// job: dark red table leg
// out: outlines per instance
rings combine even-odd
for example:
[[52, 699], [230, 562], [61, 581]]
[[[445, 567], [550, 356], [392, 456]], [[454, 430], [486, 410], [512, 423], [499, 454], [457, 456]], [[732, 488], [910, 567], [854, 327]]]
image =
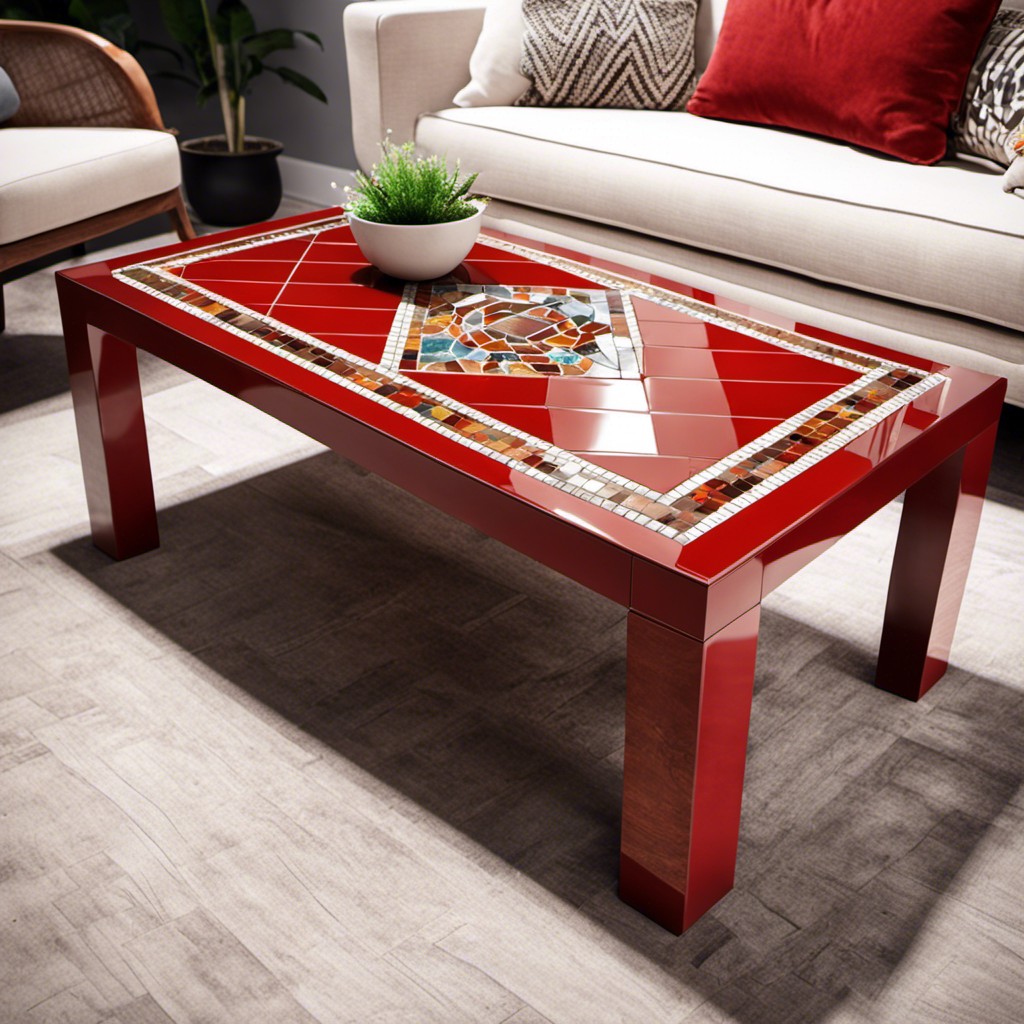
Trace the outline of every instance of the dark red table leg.
[[96, 546], [116, 559], [124, 559], [159, 546], [154, 496], [142, 404], [136, 349], [117, 338], [82, 323], [65, 320], [64, 326], [71, 387], [93, 539]]
[[916, 701], [945, 674], [981, 512], [998, 424], [992, 426], [906, 491], [889, 589], [875, 685], [895, 694]]
[[760, 608], [756, 606], [703, 642], [630, 611], [628, 623], [626, 726], [620, 883], [620, 897], [668, 929], [680, 934], [731, 889], [734, 877], [747, 740], [752, 698]]

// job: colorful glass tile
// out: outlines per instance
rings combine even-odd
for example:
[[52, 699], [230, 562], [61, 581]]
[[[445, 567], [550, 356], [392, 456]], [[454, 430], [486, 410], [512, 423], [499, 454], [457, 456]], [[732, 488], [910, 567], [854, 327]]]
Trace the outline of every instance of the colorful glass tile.
[[[409, 288], [382, 361], [375, 363], [182, 277], [184, 268], [194, 263], [295, 238], [317, 239], [346, 225], [343, 217], [331, 216], [319, 221], [195, 249], [186, 254], [137, 263], [114, 272], [116, 278], [396, 412], [529, 476], [680, 542], [687, 543], [817, 463], [947, 379], [940, 373], [931, 373], [757, 321], [671, 291], [501, 239], [487, 239], [487, 245], [572, 274], [598, 286], [592, 289], [515, 286], [470, 286], [448, 282]], [[612, 371], [608, 332], [615, 340], [618, 377], [636, 373], [639, 333], [631, 316], [631, 299], [643, 299], [791, 351], [855, 371], [857, 378], [663, 493], [599, 466], [544, 439], [519, 430], [402, 374], [403, 369], [429, 370], [438, 364], [459, 363], [461, 372], [569, 375], [564, 368], [590, 361], [581, 377], [597, 366]], [[588, 343], [595, 342], [607, 361], [595, 359]], [[559, 354], [582, 357], [576, 363], [560, 360]], [[516, 359], [497, 358], [510, 349]], [[480, 372], [461, 363], [480, 364]], [[435, 337], [437, 346], [422, 343]]]
[[591, 289], [520, 285], [476, 285], [454, 282], [407, 285], [380, 363], [390, 369], [526, 376], [575, 376], [639, 379], [640, 332], [628, 298], [618, 289]]

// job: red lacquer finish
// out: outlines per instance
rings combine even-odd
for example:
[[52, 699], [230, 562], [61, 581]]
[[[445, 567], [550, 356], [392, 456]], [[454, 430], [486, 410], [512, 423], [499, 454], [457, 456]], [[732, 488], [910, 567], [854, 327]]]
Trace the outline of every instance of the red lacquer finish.
[[135, 347], [73, 318], [65, 320], [65, 336], [71, 386], [93, 538], [96, 546], [116, 559], [128, 558], [159, 546], [155, 504]]
[[703, 642], [633, 612], [629, 614], [626, 723], [620, 882], [621, 897], [673, 932], [681, 933], [732, 888], [739, 832], [740, 810], [755, 665], [760, 607], [756, 606]]
[[946, 669], [980, 518], [996, 435], [995, 424], [906, 490], [886, 609], [876, 679], [877, 686], [912, 700], [918, 699], [940, 679]]
[[[423, 319], [388, 343], [404, 287], [367, 266], [335, 210], [174, 245], [161, 251], [61, 272], [58, 283], [93, 538], [113, 558], [129, 557], [158, 545], [135, 348], [143, 348], [330, 446], [452, 514], [630, 609], [621, 888], [623, 898], [673, 931], [690, 926], [730, 888], [733, 879], [760, 604], [764, 595], [904, 490], [908, 491], [889, 595], [877, 681], [887, 689], [915, 699], [943, 674], [981, 505], [1005, 383], [970, 371], [940, 366], [762, 314], [687, 287], [542, 243], [532, 255], [497, 235], [478, 244], [441, 293], [477, 297], [476, 287], [524, 289], [578, 289], [575, 299], [615, 313], [601, 374], [565, 370], [566, 353], [529, 349], [545, 310], [535, 307], [497, 319], [521, 345], [517, 375], [448, 355], [447, 369], [431, 362], [440, 321]], [[628, 295], [634, 321], [623, 327], [626, 312], [602, 288]], [[463, 334], [488, 353], [494, 337]], [[599, 314], [591, 312], [579, 329], [599, 330]], [[566, 340], [567, 312], [551, 313]], [[472, 316], [462, 308], [453, 323], [469, 328]]]

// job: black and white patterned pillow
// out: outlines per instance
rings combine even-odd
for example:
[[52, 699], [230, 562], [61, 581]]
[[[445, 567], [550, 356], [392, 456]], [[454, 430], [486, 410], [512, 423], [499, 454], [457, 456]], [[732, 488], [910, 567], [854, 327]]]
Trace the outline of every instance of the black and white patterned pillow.
[[1012, 136], [1024, 117], [1024, 11], [1003, 8], [998, 12], [981, 46], [970, 73], [963, 101], [956, 119], [954, 138], [955, 147], [958, 151], [984, 157], [1006, 167], [1013, 159]]
[[660, 110], [682, 110], [695, 85], [694, 40], [697, 0], [523, 0], [523, 13], [526, 29], [523, 40], [522, 72], [533, 84], [516, 103], [523, 106], [605, 107]]

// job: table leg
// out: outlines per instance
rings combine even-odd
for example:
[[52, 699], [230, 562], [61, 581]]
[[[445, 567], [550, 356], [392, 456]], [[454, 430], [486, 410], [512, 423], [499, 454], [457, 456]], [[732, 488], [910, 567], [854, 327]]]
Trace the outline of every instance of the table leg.
[[97, 547], [117, 559], [124, 559], [159, 546], [153, 488], [135, 347], [89, 325], [65, 322], [65, 338], [73, 402], [93, 540]]
[[756, 606], [703, 642], [630, 611], [628, 622], [626, 726], [620, 883], [620, 898], [672, 931], [680, 934], [731, 889], [735, 871], [745, 758], [753, 687], [760, 608]]
[[946, 669], [980, 517], [998, 424], [994, 424], [906, 491], [889, 588], [875, 685], [899, 696], [916, 700], [941, 678]]

